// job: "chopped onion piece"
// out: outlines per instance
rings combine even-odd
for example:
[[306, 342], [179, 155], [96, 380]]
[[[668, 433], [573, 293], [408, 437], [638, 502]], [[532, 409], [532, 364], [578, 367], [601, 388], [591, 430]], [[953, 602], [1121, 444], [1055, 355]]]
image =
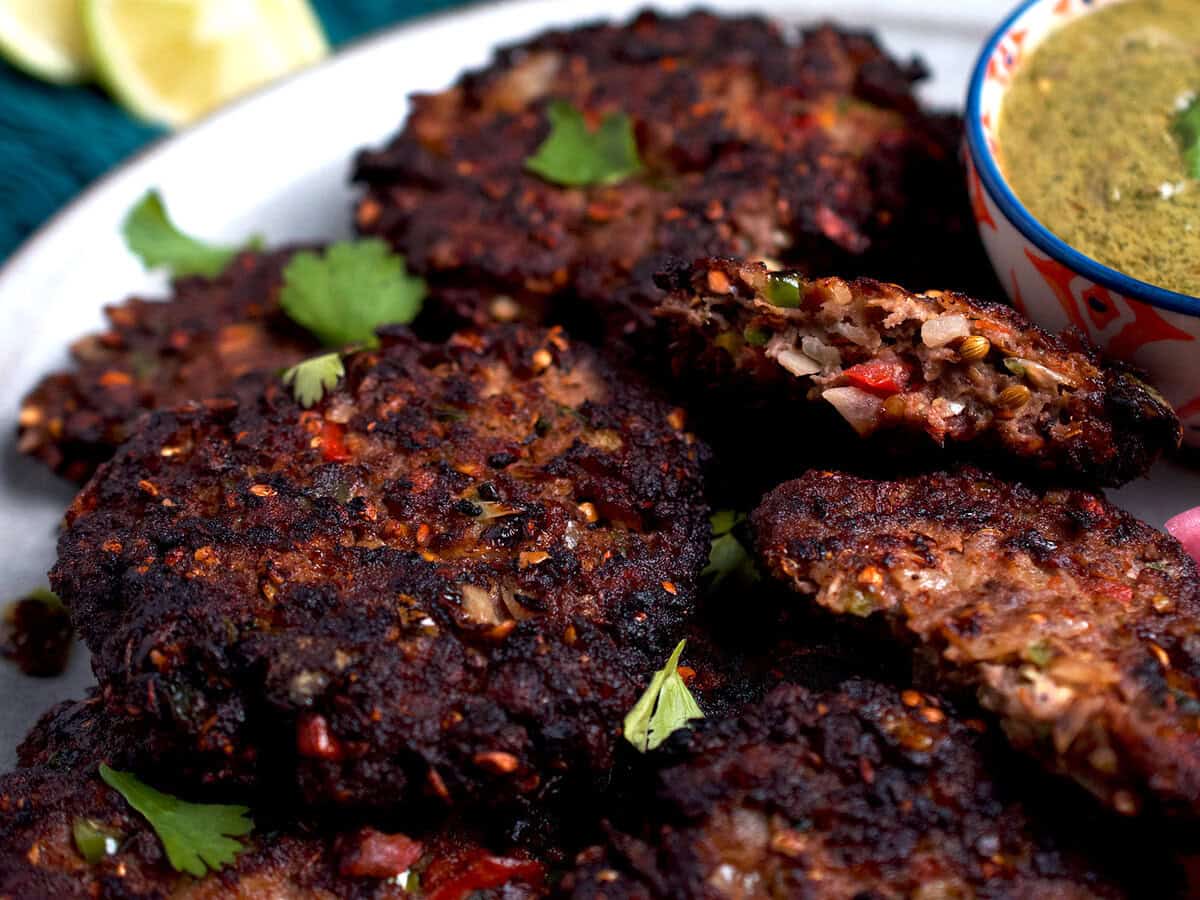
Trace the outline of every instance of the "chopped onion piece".
[[520, 621], [531, 617], [533, 614], [519, 603], [516, 599], [515, 592], [509, 588], [501, 588], [501, 598], [505, 606], [512, 617]]
[[971, 332], [970, 324], [964, 316], [957, 314], [948, 314], [935, 317], [923, 323], [921, 330], [921, 337], [924, 344], [932, 348], [939, 348], [945, 346], [955, 340], [970, 336]]
[[786, 349], [779, 352], [775, 358], [778, 363], [789, 372], [796, 376], [803, 376], [816, 374], [822, 371], [821, 364], [804, 354], [793, 349]]
[[866, 435], [873, 431], [877, 425], [883, 404], [879, 398], [867, 392], [851, 386], [826, 389], [822, 394], [823, 398], [832, 404], [849, 424], [861, 435]]
[[472, 502], [480, 508], [482, 512], [478, 518], [486, 520], [520, 514], [525, 510], [500, 502], [473, 500]]
[[837, 322], [832, 325], [832, 330], [856, 344], [865, 347], [878, 347], [881, 342], [878, 334], [874, 331], [857, 325], [851, 322]]
[[1051, 677], [1027, 665], [1021, 671], [1022, 677], [1030, 683], [1029, 690], [1022, 693], [1032, 715], [1037, 719], [1043, 721], [1052, 721], [1061, 717], [1070, 706], [1075, 698], [1075, 692], [1072, 688], [1061, 685]]
[[804, 354], [820, 363], [827, 368], [833, 368], [841, 365], [841, 355], [838, 349], [825, 343], [818, 338], [810, 335], [802, 337], [801, 348]]
[[771, 835], [770, 826], [766, 816], [760, 811], [745, 807], [735, 807], [731, 816], [732, 834], [737, 846], [751, 852], [759, 852], [766, 847]]
[[459, 586], [462, 598], [462, 610], [467, 619], [476, 624], [493, 626], [499, 624], [503, 621], [499, 614], [490, 591], [477, 585], [464, 583]]

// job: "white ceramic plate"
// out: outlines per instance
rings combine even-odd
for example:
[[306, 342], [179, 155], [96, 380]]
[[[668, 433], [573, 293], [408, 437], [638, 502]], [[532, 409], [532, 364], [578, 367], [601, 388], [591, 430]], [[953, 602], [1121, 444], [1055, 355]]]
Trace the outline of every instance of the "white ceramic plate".
[[[497, 5], [478, 6], [405, 25], [357, 45], [324, 64], [255, 95], [154, 147], [94, 186], [32, 238], [0, 272], [0, 365], [5, 387], [0, 404], [0, 599], [42, 585], [52, 562], [58, 521], [72, 494], [70, 487], [15, 452], [12, 441], [20, 397], [45, 373], [66, 363], [68, 342], [101, 325], [101, 307], [135, 292], [161, 290], [162, 283], [145, 275], [120, 241], [119, 226], [126, 211], [147, 188], [161, 188], [174, 215], [189, 232], [233, 242], [255, 231], [274, 241], [334, 238], [348, 233], [354, 195], [346, 184], [350, 156], [356, 148], [382, 141], [404, 118], [409, 92], [437, 89], [452, 82], [462, 69], [485, 63], [495, 45], [520, 39], [547, 27], [596, 18], [628, 16], [646, 0], [515, 0]], [[842, 0], [837, 4], [808, 0], [707, 0], [706, 5], [721, 11], [761, 11], [788, 23], [812, 22], [835, 12], [839, 23], [876, 29], [893, 53], [922, 55], [935, 74], [923, 90], [927, 100], [948, 107], [960, 106], [971, 64], [988, 31], [1001, 19], [1009, 0], [875, 0]], [[15, 744], [43, 710], [58, 699], [79, 696], [91, 679], [85, 653], [78, 647], [68, 672], [60, 679], [38, 680], [23, 677], [10, 665], [0, 664], [0, 771], [12, 765]], [[1150, 480], [1120, 491], [1119, 501], [1157, 526], [1173, 513], [1200, 503], [1200, 475], [1164, 464]], [[676, 11], [694, 5], [693, 0], [659, 0], [657, 8]]]

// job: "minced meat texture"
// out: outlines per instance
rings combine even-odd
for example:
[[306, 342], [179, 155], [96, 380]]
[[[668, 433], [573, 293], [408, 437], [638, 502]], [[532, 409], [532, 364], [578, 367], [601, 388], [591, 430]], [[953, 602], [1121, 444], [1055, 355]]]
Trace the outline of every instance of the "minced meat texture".
[[[387, 238], [439, 292], [439, 299], [453, 318], [551, 318], [582, 327], [582, 308], [604, 321], [609, 335], [630, 333], [649, 323], [649, 310], [661, 294], [652, 277], [669, 260], [724, 255], [777, 259], [814, 273], [851, 272], [969, 289], [992, 278], [971, 218], [958, 153], [962, 127], [957, 117], [931, 115], [919, 108], [912, 87], [925, 73], [920, 63], [894, 60], [866, 33], [820, 26], [793, 37], [766, 19], [697, 13], [675, 17], [645, 12], [625, 25], [599, 24], [551, 32], [499, 51], [489, 67], [466, 74], [448, 91], [414, 96], [406, 125], [385, 147], [360, 153], [354, 178], [366, 189], [355, 216], [361, 233]], [[593, 127], [611, 113], [631, 117], [643, 170], [616, 184], [563, 188], [527, 170], [526, 163], [550, 132], [546, 109], [562, 100], [582, 111]]]
[[[1156, 391], [1131, 372], [1070, 337], [1054, 337], [1032, 324], [1010, 307], [938, 290], [916, 295], [896, 285], [867, 279], [807, 278], [795, 272], [769, 272], [762, 264], [712, 258], [662, 274], [659, 281], [671, 292], [655, 311], [662, 323], [663, 359], [669, 360], [674, 376], [708, 399], [709, 409], [752, 408], [759, 417], [804, 432], [806, 406], [819, 415], [835, 410], [859, 436], [876, 436], [876, 444], [926, 457], [939, 447], [1083, 482], [1116, 485], [1144, 474], [1161, 452], [1177, 445], [1182, 430], [1174, 412]], [[836, 443], [835, 431], [822, 442]]]
[[204, 777], [217, 782], [265, 771], [292, 774], [312, 800], [351, 806], [396, 805], [429, 793], [450, 803], [528, 799], [565, 778], [585, 783], [608, 765], [624, 716], [684, 629], [709, 545], [700, 469], [706, 451], [684, 428], [683, 413], [560, 332], [508, 326], [495, 332], [460, 332], [443, 344], [425, 344], [401, 329], [383, 333], [383, 347], [348, 357], [342, 383], [313, 408], [302, 410], [279, 380], [239, 385], [239, 397], [154, 414], [87, 486], [70, 508], [51, 579], [93, 654], [93, 665], [110, 706], [164, 731], [191, 750]]
[[1091, 493], [1073, 490], [1040, 492], [970, 469], [890, 482], [816, 470], [771, 492], [751, 517], [758, 550], [771, 572], [826, 610], [849, 620], [879, 618], [912, 652], [916, 668], [947, 690], [966, 689], [999, 719], [1012, 743], [1082, 785], [1120, 813], [1154, 809], [1194, 819], [1200, 812], [1200, 580], [1195, 563], [1177, 542]]
[[19, 415], [19, 450], [38, 459], [68, 479], [83, 482], [128, 437], [136, 420], [147, 411], [224, 394], [238, 377], [252, 371], [279, 371], [316, 351], [318, 343], [283, 314], [277, 305], [283, 270], [293, 251], [282, 250], [265, 254], [249, 252], [238, 255], [219, 277], [194, 276], [176, 279], [171, 296], [164, 300], [134, 298], [105, 309], [109, 330], [82, 338], [72, 346], [73, 368], [46, 376], [25, 399]]
[[[811, 691], [795, 683], [783, 684], [737, 718], [707, 720], [665, 744], [647, 823], [639, 829], [612, 829], [608, 842], [583, 852], [562, 888], [574, 898], [672, 898], [930, 898], [963, 897], [1083, 898], [1124, 896], [1119, 884], [1080, 855], [1078, 838], [1061, 843], [1040, 826], [1020, 798], [1020, 779], [1010, 778], [981, 722], [960, 719], [937, 698], [911, 689], [900, 690], [852, 678], [833, 691]], [[1163, 872], [1149, 872], [1139, 884], [1153, 891], [1150, 881]], [[1138, 862], [1148, 867], [1157, 865], [1148, 855]]]
[[[139, 744], [141, 738], [107, 717], [94, 696], [84, 701], [63, 703], [47, 714], [21, 748], [23, 768], [0, 777], [0, 898], [86, 898], [90, 900], [148, 900], [169, 897], [202, 900], [209, 898], [347, 900], [414, 897], [432, 900], [460, 900], [469, 895], [480, 900], [517, 900], [545, 895], [545, 866], [523, 848], [506, 847], [498, 854], [463, 826], [440, 824], [418, 829], [377, 828], [364, 824], [317, 825], [301, 814], [261, 798], [220, 797], [225, 802], [249, 801], [255, 826], [233, 863], [198, 878], [174, 870], [153, 827], [97, 775], [101, 761], [121, 770], [145, 766], [150, 757]], [[77, 825], [112, 840], [109, 850], [88, 861], [73, 836]], [[191, 802], [217, 802], [190, 789], [170, 789]], [[163, 772], [143, 779], [158, 784]]]

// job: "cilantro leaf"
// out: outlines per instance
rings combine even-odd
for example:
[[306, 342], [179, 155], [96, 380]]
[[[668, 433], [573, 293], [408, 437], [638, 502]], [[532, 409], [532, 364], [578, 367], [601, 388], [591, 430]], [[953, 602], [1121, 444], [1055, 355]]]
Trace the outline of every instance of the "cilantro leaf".
[[338, 351], [311, 358], [285, 370], [281, 376], [283, 383], [292, 387], [294, 396], [303, 408], [307, 409], [320, 400], [328, 390], [332, 390], [345, 373], [344, 365]]
[[423, 280], [407, 274], [403, 257], [395, 255], [381, 239], [333, 243], [322, 254], [306, 251], [295, 254], [284, 270], [284, 283], [280, 296], [281, 306], [288, 316], [311, 332], [327, 346], [340, 347], [350, 344], [373, 346], [377, 343], [375, 329], [384, 324], [411, 322], [420, 310], [426, 291]]
[[1188, 176], [1195, 179], [1200, 179], [1200, 93], [1197, 93], [1177, 114], [1172, 124], [1172, 128], [1181, 144]]
[[247, 816], [248, 808], [243, 806], [189, 803], [149, 787], [132, 774], [116, 771], [101, 763], [99, 770], [102, 779], [125, 798], [128, 803], [148, 821], [160, 839], [172, 866], [178, 871], [186, 872], [198, 878], [203, 877], [210, 868], [215, 870], [231, 863], [246, 846], [233, 838], [249, 834], [254, 824]]
[[[211, 277], [220, 274], [239, 250], [235, 248], [209, 244], [193, 238], [179, 230], [170, 219], [159, 191], [151, 190], [146, 193], [127, 215], [123, 224], [123, 235], [129, 249], [140, 258], [146, 269], [162, 267], [168, 269], [173, 276], [200, 275]], [[259, 246], [259, 241], [252, 241], [250, 246]]]
[[546, 108], [551, 131], [534, 154], [526, 160], [526, 168], [546, 180], [561, 185], [574, 187], [615, 183], [639, 172], [642, 168], [631, 118], [622, 113], [611, 113], [604, 118], [596, 130], [589, 129], [582, 112], [567, 101], [554, 101]]
[[750, 554], [732, 530], [745, 519], [745, 515], [729, 510], [715, 512], [711, 517], [712, 537], [708, 564], [701, 572], [702, 577], [712, 577], [711, 586], [716, 586], [731, 576], [735, 576], [737, 581], [743, 584], [752, 584], [760, 580], [761, 576]]
[[713, 513], [710, 517], [710, 525], [713, 536], [719, 536], [727, 534], [737, 525], [746, 519], [745, 515], [732, 510], [720, 510]]
[[675, 731], [686, 726], [690, 720], [705, 718], [678, 671], [678, 662], [687, 640], [681, 640], [664, 667], [656, 672], [646, 690], [625, 718], [623, 732], [626, 739], [640, 752], [656, 749]]

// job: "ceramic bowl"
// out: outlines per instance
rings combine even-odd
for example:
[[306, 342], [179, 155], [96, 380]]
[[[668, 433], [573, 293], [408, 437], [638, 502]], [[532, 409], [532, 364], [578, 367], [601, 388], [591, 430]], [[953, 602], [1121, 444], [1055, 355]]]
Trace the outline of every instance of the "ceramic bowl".
[[1200, 447], [1200, 299], [1151, 285], [1102, 264], [1064, 243], [1033, 217], [1006, 182], [996, 159], [996, 133], [1002, 101], [1017, 69], [1051, 31], [1118, 0], [1026, 0], [989, 37], [973, 71], [968, 91], [966, 122], [968, 182], [976, 223], [989, 257], [1014, 306], [1043, 327], [1056, 332], [1072, 326], [1113, 357], [1130, 362], [1147, 373], [1154, 384], [1175, 407], [1184, 425], [1184, 442]]

